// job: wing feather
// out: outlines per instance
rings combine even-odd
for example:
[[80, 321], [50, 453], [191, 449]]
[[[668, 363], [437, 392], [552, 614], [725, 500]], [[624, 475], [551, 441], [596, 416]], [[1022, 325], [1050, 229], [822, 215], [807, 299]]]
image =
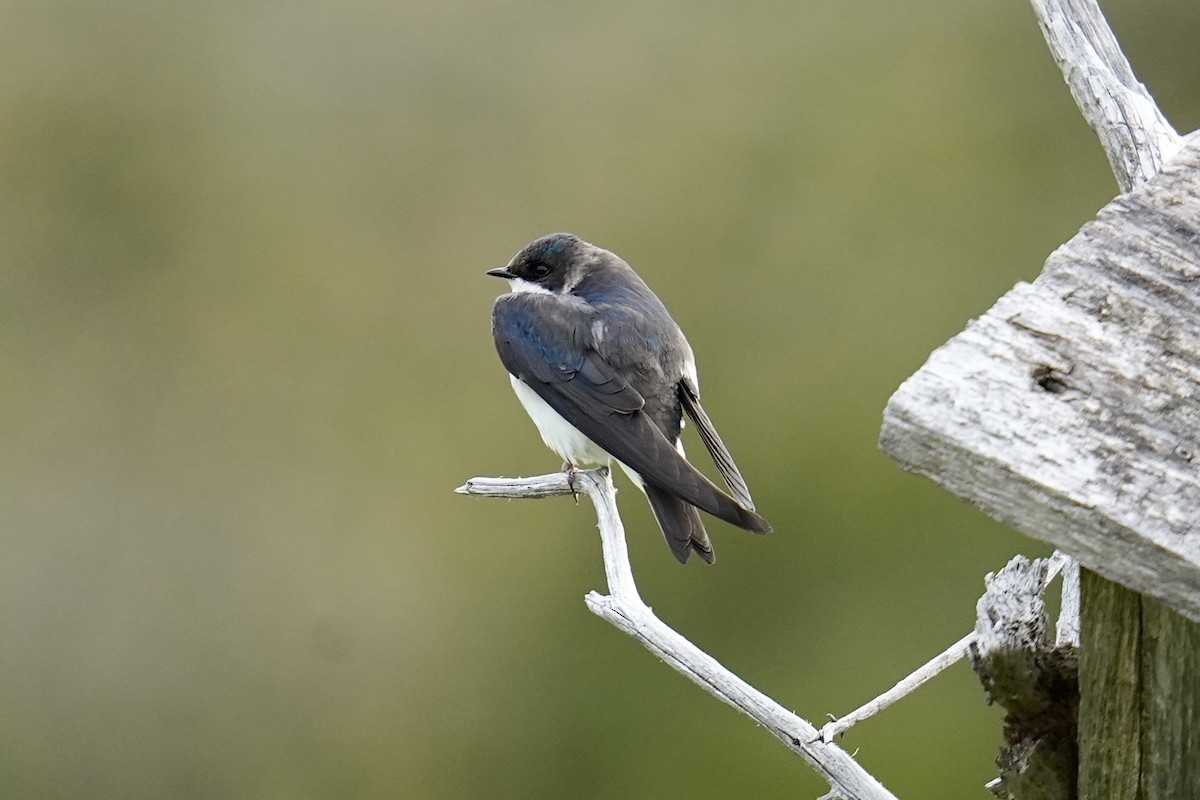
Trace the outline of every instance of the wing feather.
[[688, 416], [695, 424], [701, 439], [736, 501], [749, 510], [754, 510], [755, 506], [749, 492], [748, 487], [730, 453], [718, 434], [714, 425], [700, 403], [696, 386], [689, 378], [685, 377], [680, 383], [680, 393], [683, 407]]

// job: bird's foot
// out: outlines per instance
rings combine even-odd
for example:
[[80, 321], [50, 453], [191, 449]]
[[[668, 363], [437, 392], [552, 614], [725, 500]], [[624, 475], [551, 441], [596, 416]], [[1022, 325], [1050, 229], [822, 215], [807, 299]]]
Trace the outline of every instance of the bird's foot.
[[568, 485], [571, 491], [575, 503], [578, 504], [578, 493], [575, 484], [575, 479], [576, 467], [570, 461], [564, 461], [562, 467], [562, 471], [566, 473], [567, 477]]

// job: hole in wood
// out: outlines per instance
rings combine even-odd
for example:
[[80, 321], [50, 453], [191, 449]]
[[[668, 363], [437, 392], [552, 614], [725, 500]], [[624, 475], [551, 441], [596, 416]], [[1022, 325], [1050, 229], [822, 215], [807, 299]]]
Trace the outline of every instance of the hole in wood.
[[1070, 388], [1062, 377], [1062, 373], [1048, 365], [1043, 364], [1038, 366], [1031, 372], [1035, 387], [1052, 394], [1061, 394]]

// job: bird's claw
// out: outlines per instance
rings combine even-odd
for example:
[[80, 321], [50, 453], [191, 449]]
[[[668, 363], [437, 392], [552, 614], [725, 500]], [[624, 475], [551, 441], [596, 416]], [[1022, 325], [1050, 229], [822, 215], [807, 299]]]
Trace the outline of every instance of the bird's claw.
[[564, 461], [562, 467], [562, 471], [566, 473], [568, 484], [573, 498], [576, 504], [578, 504], [578, 493], [575, 484], [575, 478], [576, 468], [570, 461]]

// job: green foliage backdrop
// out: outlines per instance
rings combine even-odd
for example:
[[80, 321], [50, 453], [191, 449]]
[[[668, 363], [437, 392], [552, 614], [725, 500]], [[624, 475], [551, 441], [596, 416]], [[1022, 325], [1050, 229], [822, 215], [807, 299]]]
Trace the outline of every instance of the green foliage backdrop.
[[[759, 687], [815, 721], [866, 700], [969, 629], [984, 574], [1015, 553], [1045, 550], [898, 469], [874, 449], [887, 396], [937, 346], [1040, 263], [1116, 191], [1101, 151], [1076, 112], [1026, 4], [955, 0], [713, 3], [232, 2], [162, 3], [0, 2], [0, 791], [7, 798], [514, 798], [805, 797], [824, 791], [806, 767], [749, 722], [705, 696], [585, 610], [581, 596], [603, 582], [590, 508], [565, 501], [502, 503], [456, 497], [450, 490], [472, 474], [529, 474], [558, 467], [513, 398], [489, 341], [489, 303], [505, 287], [482, 275], [538, 234], [568, 229], [625, 255], [667, 302], [697, 348], [708, 405], [778, 533], [761, 540], [713, 522], [718, 565], [676, 565], [629, 485], [621, 494], [642, 592], [663, 617]], [[902, 798], [983, 797], [1001, 721], [962, 666], [844, 740]], [[1200, 16], [1188, 0], [1115, 0], [1105, 5], [1135, 67], [1181, 131], [1200, 120], [1195, 84]]]

